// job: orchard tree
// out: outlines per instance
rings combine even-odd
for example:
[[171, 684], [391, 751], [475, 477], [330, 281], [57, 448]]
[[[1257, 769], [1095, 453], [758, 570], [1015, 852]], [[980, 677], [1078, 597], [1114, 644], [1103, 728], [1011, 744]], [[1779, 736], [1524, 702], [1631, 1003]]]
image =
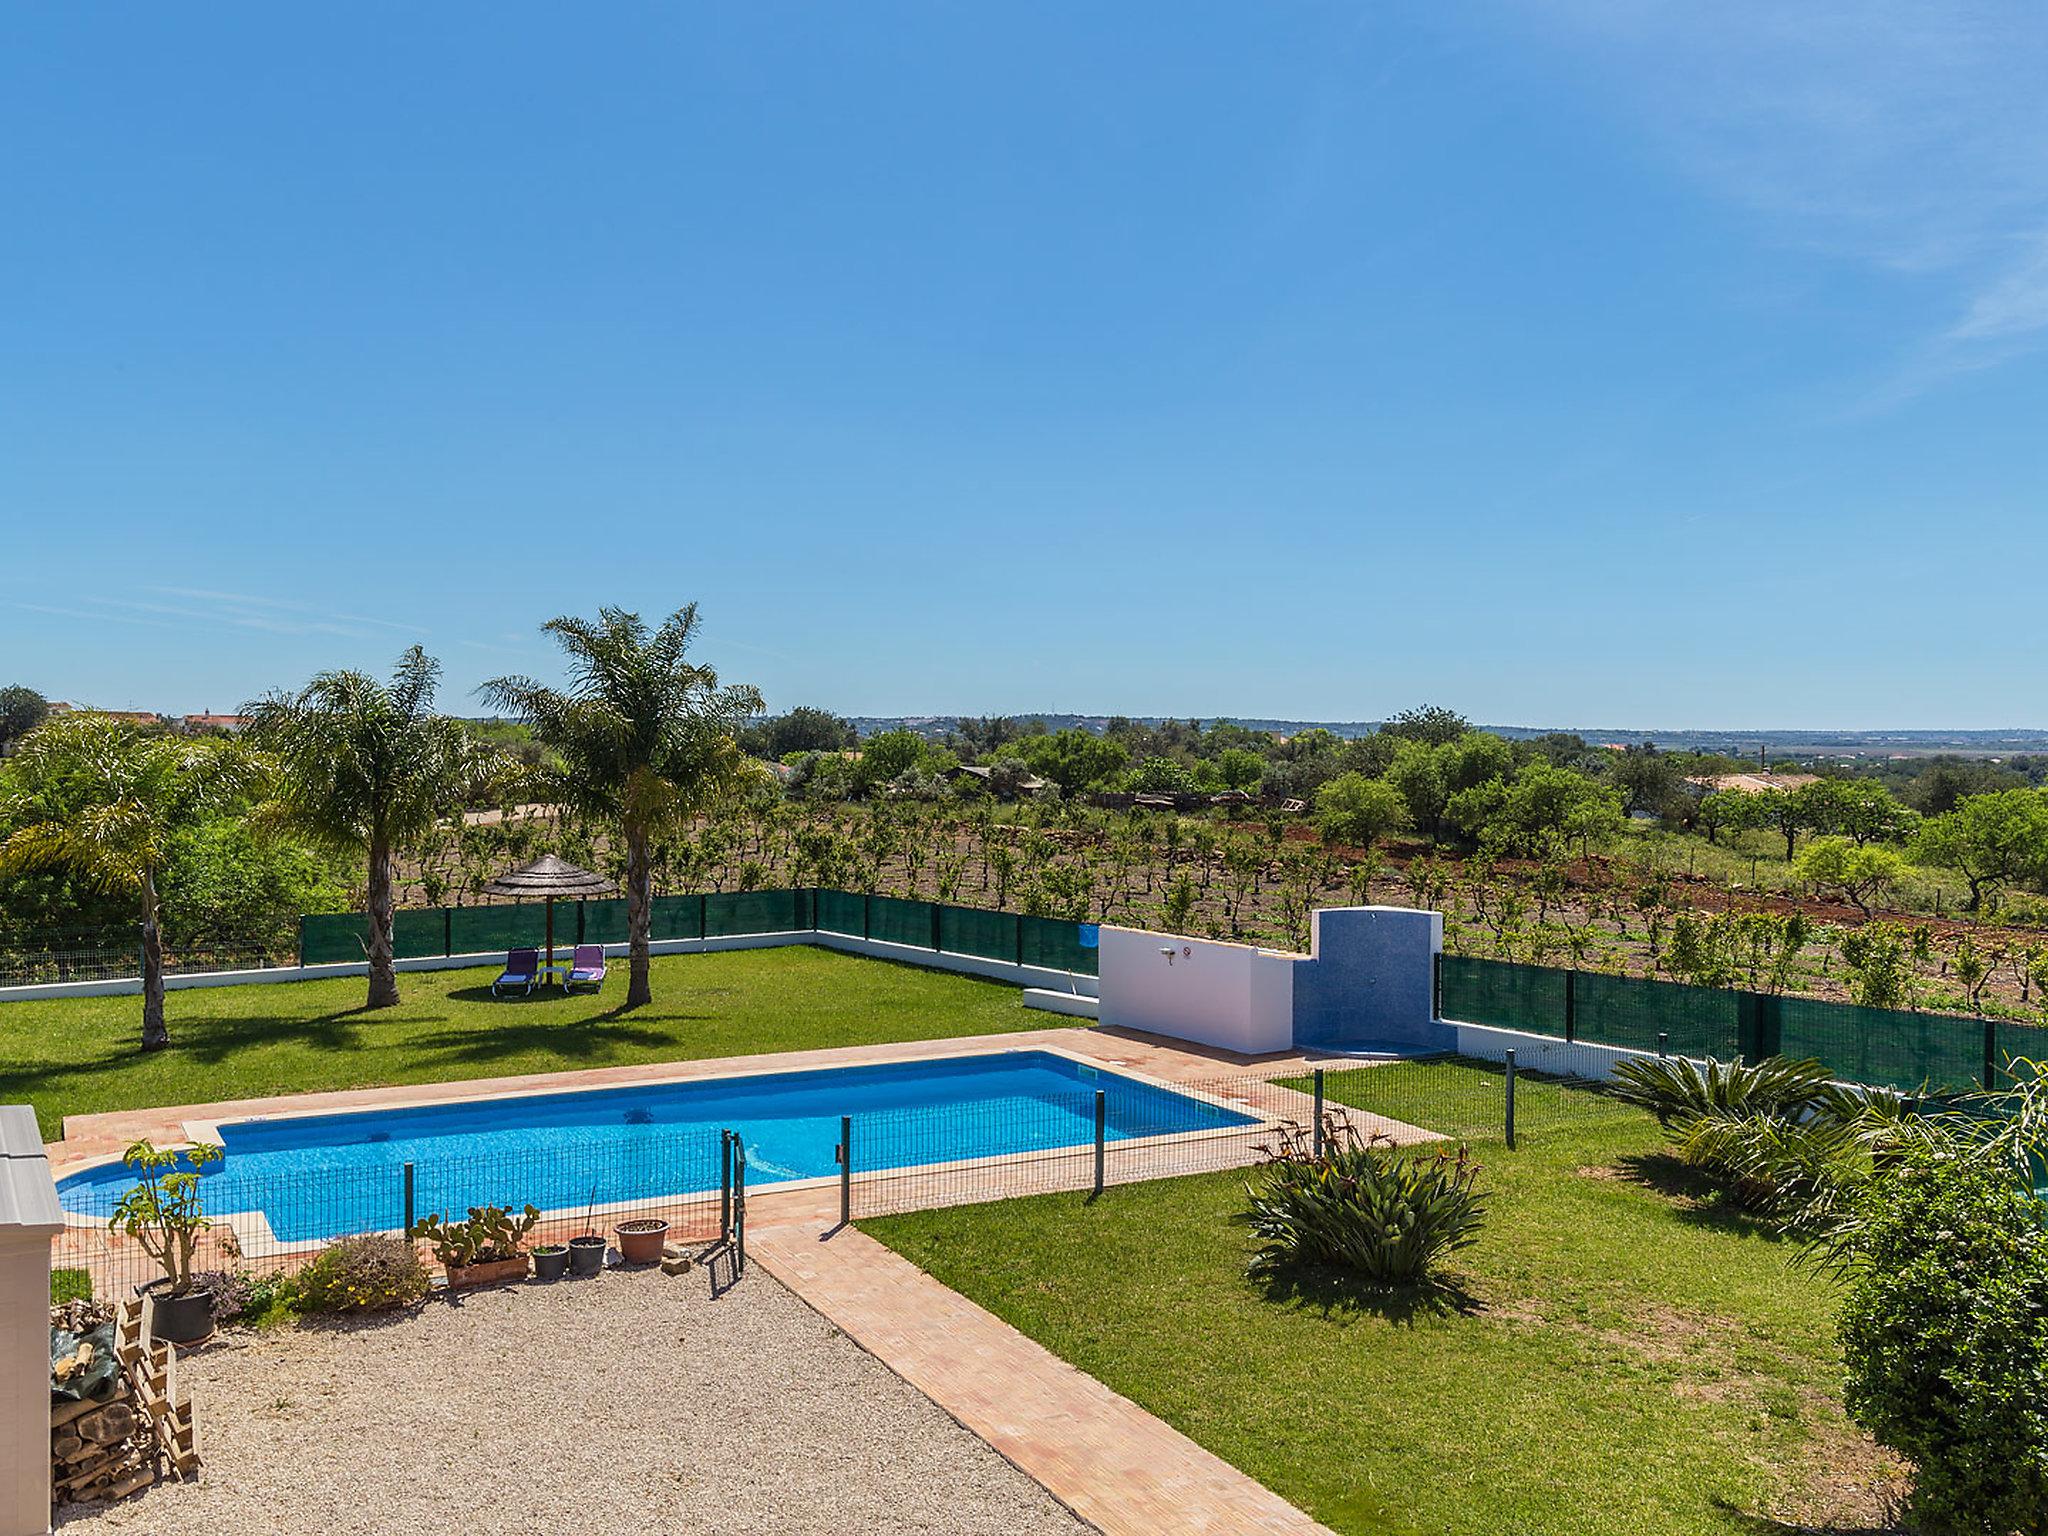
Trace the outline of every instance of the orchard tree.
[[1322, 837], [1326, 843], [1345, 843], [1368, 850], [1408, 823], [1408, 808], [1401, 793], [1390, 783], [1349, 772], [1329, 781], [1317, 792], [1315, 806], [1317, 823]]
[[1265, 761], [1257, 752], [1241, 747], [1232, 747], [1223, 751], [1215, 760], [1216, 768], [1225, 786], [1230, 789], [1247, 791], [1257, 788], [1265, 775]]
[[1920, 864], [1955, 870], [1967, 882], [1967, 910], [1979, 910], [1988, 891], [2015, 883], [2048, 878], [2048, 790], [2012, 789], [1988, 794], [1972, 795], [1958, 802], [1954, 810], [1928, 818], [1922, 825], [1912, 845], [1912, 855]]
[[1823, 778], [1796, 791], [1811, 829], [1817, 834], [1846, 837], [1856, 844], [1903, 842], [1918, 826], [1919, 816], [1896, 800], [1882, 785], [1870, 779]]
[[1822, 899], [1833, 898], [1855, 906], [1867, 919], [1872, 913], [1872, 904], [1896, 887], [1906, 874], [1905, 859], [1889, 847], [1859, 844], [1846, 836], [1830, 835], [1813, 839], [1794, 863], [1794, 875], [1811, 884]]
[[1128, 764], [1129, 754], [1125, 746], [1086, 731], [1069, 728], [1053, 734], [1028, 737], [1019, 744], [1020, 752], [1034, 773], [1059, 787], [1067, 796], [1111, 778]]

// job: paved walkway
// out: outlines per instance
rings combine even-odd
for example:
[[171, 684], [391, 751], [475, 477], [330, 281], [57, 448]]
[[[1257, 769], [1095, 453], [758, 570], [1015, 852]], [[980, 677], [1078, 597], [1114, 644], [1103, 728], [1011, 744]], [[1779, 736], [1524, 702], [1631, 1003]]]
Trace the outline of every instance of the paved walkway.
[[1106, 1536], [1155, 1536], [1163, 1531], [1195, 1536], [1308, 1536], [1328, 1530], [1245, 1474], [855, 1229], [826, 1233], [812, 1224], [779, 1223], [749, 1234], [749, 1253], [782, 1283]]

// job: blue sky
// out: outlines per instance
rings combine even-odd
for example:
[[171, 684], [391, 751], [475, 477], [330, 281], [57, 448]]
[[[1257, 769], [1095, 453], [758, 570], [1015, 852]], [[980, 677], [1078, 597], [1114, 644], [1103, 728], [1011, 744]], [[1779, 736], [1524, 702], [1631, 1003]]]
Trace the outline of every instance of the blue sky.
[[0, 11], [0, 549], [0, 676], [110, 707], [223, 708], [331, 665], [383, 667], [414, 638], [445, 660], [451, 709], [490, 674], [553, 669], [536, 625], [555, 612], [702, 603], [708, 657], [770, 698], [867, 714], [1040, 709], [1363, 718], [1433, 699], [1493, 722], [1723, 727], [2044, 725], [2043, 556], [2048, 544], [2048, 18], [2035, 5], [1480, 3], [1461, 5], [628, 6], [8, 7]]

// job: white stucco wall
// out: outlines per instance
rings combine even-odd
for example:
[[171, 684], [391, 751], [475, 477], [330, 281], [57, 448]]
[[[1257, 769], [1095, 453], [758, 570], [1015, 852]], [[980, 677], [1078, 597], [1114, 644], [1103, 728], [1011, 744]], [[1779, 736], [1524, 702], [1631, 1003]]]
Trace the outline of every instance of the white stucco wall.
[[1248, 1055], [1287, 1051], [1293, 1043], [1293, 971], [1301, 957], [1239, 945], [1168, 936], [1141, 930], [1105, 926], [1100, 929], [1099, 1019], [1102, 1024], [1177, 1038]]
[[52, 1237], [62, 1230], [63, 1219], [32, 1109], [25, 1106], [0, 1106], [0, 1536], [38, 1536], [49, 1529], [50, 1501], [49, 1346], [48, 1307]]

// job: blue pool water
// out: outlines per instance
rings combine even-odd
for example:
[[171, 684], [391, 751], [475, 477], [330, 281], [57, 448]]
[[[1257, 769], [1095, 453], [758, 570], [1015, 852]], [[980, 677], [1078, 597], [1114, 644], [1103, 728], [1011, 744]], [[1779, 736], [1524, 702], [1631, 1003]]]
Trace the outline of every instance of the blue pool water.
[[[1254, 1124], [1250, 1116], [1046, 1052], [1018, 1051], [924, 1061], [771, 1074], [307, 1117], [273, 1117], [226, 1123], [219, 1128], [226, 1156], [204, 1174], [204, 1208], [209, 1215], [261, 1211], [280, 1240], [299, 1241], [403, 1225], [403, 1164], [415, 1164], [415, 1210], [420, 1216], [490, 1204], [558, 1210], [635, 1201], [718, 1189], [719, 1131], [736, 1130], [746, 1146], [749, 1187], [834, 1174], [841, 1115], [853, 1117], [854, 1169], [864, 1171], [1089, 1145], [1094, 1137], [1095, 1092], [1103, 1090], [1109, 1141]], [[65, 1209], [104, 1218], [134, 1179], [116, 1164], [71, 1175], [58, 1185]]]

